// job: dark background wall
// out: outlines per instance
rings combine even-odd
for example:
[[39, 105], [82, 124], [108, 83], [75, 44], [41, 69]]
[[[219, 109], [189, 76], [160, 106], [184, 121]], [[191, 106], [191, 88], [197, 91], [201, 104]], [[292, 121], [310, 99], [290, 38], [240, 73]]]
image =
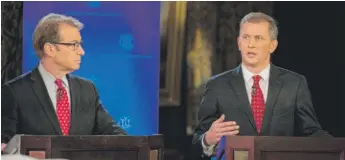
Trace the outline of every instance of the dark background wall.
[[345, 137], [345, 7], [344, 2], [280, 2], [274, 4], [274, 15], [280, 24], [279, 26], [280, 32], [278, 49], [273, 57], [273, 63], [295, 71], [306, 76], [311, 91], [315, 109], [320, 122], [323, 128], [328, 131], [334, 136], [341, 136]]
[[[211, 39], [216, 51], [213, 61], [213, 71], [215, 74], [230, 69], [239, 64], [240, 60], [239, 55], [235, 48], [237, 32], [238, 28], [235, 24], [247, 13], [251, 11], [261, 11], [274, 16], [279, 23], [279, 45], [277, 50], [273, 56], [272, 62], [277, 65], [294, 71], [301, 74], [305, 75], [308, 80], [316, 112], [320, 122], [324, 129], [328, 131], [334, 136], [341, 137], [345, 137], [345, 2], [310, 2], [188, 2], [187, 32], [186, 37], [188, 43], [192, 43], [191, 38], [194, 34], [193, 29], [196, 27], [201, 27], [207, 31], [207, 36]], [[1, 56], [2, 63], [1, 74], [2, 83], [21, 74], [22, 54], [22, 2], [2, 2], [2, 28], [1, 35], [2, 37]], [[191, 142], [191, 136], [186, 135], [187, 98], [188, 92], [187, 86], [188, 78], [185, 59], [184, 61], [181, 90], [182, 102], [180, 106], [176, 107], [161, 107], [159, 113], [159, 132], [165, 135], [165, 147], [172, 150], [167, 154], [175, 152], [188, 159], [188, 152]]]

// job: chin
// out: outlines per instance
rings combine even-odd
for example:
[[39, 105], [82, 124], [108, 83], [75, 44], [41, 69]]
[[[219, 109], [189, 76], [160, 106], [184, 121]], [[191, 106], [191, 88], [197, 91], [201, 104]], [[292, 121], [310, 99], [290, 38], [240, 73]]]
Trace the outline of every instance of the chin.
[[79, 69], [81, 67], [79, 66], [72, 66], [69, 68], [70, 72], [74, 72], [74, 71]]
[[81, 66], [77, 66], [72, 69], [74, 70], [78, 70], [80, 67]]
[[256, 66], [258, 63], [258, 61], [256, 60], [246, 60], [242, 62], [246, 65], [252, 66]]

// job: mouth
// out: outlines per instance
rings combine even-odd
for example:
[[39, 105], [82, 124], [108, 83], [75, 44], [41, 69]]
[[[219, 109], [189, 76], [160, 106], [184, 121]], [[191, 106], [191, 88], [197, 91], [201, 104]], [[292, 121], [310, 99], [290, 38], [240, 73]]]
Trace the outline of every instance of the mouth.
[[247, 52], [247, 56], [251, 58], [256, 56], [258, 54], [254, 52]]

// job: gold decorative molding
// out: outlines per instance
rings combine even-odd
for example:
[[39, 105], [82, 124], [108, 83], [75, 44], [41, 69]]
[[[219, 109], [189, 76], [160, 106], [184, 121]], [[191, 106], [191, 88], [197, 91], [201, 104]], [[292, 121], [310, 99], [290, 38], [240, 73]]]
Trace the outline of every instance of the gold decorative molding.
[[185, 27], [187, 10], [187, 1], [178, 1], [174, 2], [164, 1], [163, 0], [161, 10], [161, 53], [160, 88], [159, 97], [160, 106], [180, 106], [180, 101], [182, 64], [184, 48]]

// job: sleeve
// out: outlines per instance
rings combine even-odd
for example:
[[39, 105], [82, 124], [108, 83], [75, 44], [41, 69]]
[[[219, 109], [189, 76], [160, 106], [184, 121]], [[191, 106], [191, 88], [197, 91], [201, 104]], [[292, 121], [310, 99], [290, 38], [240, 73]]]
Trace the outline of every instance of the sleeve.
[[11, 139], [16, 133], [17, 132], [18, 114], [17, 109], [18, 111], [18, 106], [16, 98], [12, 90], [9, 85], [5, 84], [4, 84], [1, 89], [1, 138], [1, 143], [8, 143]]
[[305, 77], [302, 77], [299, 86], [296, 101], [297, 107], [295, 120], [296, 118], [296, 130], [298, 135], [303, 136], [330, 136], [327, 132], [323, 131], [317, 119], [316, 114], [313, 107], [310, 90], [309, 90], [307, 81]]
[[207, 132], [211, 126], [213, 122], [219, 118], [220, 116], [219, 110], [217, 104], [217, 98], [215, 90], [215, 88], [208, 82], [206, 85], [204, 93], [201, 101], [199, 110], [198, 117], [199, 122], [195, 130], [192, 143], [193, 147], [193, 156], [197, 159], [209, 159], [211, 155], [216, 147], [217, 146], [210, 146], [208, 147], [203, 144], [204, 136], [205, 132]]
[[93, 84], [94, 91], [95, 89], [96, 101], [96, 112], [95, 125], [93, 130], [93, 134], [96, 135], [127, 135], [126, 131], [121, 128], [112, 118], [103, 106], [100, 100], [99, 101], [99, 96], [97, 91], [94, 85]]

